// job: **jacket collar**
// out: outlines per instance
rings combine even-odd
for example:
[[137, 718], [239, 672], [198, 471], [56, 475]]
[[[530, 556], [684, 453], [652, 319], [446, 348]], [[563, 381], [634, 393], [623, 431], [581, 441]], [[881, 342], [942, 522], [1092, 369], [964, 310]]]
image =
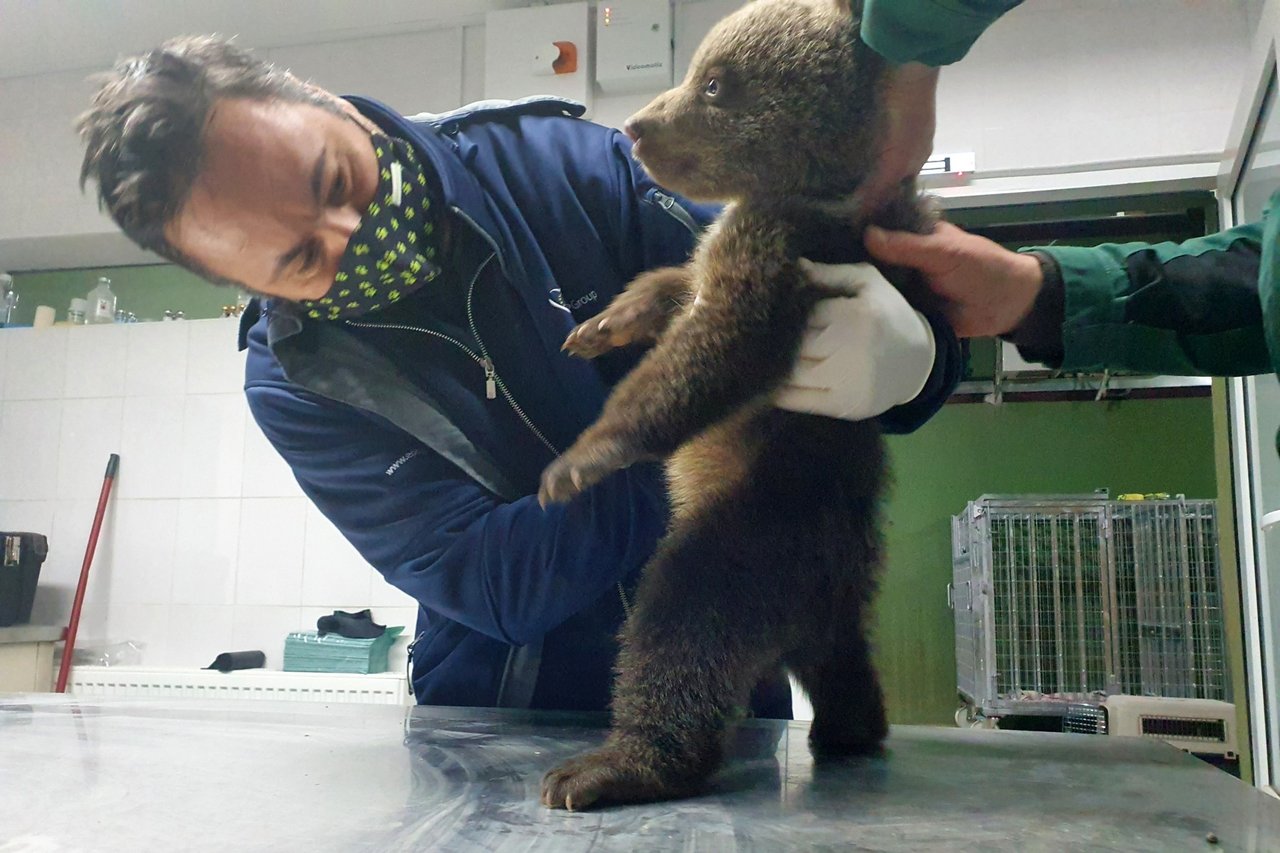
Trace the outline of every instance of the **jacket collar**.
[[358, 96], [347, 96], [346, 100], [386, 133], [408, 141], [419, 155], [425, 158], [438, 177], [446, 206], [461, 211], [487, 233], [493, 234], [494, 224], [486, 208], [483, 192], [478, 182], [460, 163], [466, 163], [474, 154], [472, 146], [458, 139], [458, 120], [443, 115], [411, 119], [402, 116], [378, 101]]

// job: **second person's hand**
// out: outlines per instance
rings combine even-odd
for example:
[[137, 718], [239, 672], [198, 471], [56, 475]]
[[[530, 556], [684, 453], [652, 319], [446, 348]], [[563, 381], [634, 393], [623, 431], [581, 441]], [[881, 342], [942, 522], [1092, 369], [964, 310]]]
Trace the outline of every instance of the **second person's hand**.
[[959, 337], [992, 337], [1011, 333], [1030, 313], [1043, 284], [1043, 277], [1039, 262], [1034, 256], [1012, 252], [985, 238], [970, 233], [943, 221], [928, 235], [885, 230], [877, 227], [867, 227], [864, 239], [867, 250], [876, 259], [884, 263], [916, 269], [923, 274], [931, 289], [946, 301], [946, 315]]

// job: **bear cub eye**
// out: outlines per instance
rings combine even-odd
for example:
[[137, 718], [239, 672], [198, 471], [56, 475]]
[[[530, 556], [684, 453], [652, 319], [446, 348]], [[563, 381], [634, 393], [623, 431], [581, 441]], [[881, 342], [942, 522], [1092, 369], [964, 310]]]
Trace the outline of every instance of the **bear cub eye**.
[[705, 87], [704, 92], [708, 97], [714, 97], [718, 95], [720, 87], [719, 81], [713, 77], [708, 80]]

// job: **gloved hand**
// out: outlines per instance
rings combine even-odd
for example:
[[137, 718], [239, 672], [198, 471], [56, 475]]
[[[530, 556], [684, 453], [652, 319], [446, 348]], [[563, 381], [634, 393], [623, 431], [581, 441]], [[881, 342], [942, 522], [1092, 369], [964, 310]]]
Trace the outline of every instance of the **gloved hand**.
[[851, 295], [820, 300], [813, 310], [798, 360], [788, 381], [775, 398], [776, 406], [793, 411], [852, 420], [873, 418], [918, 396], [932, 372], [936, 353], [932, 327], [871, 264], [825, 265], [799, 260], [802, 271], [816, 283]]

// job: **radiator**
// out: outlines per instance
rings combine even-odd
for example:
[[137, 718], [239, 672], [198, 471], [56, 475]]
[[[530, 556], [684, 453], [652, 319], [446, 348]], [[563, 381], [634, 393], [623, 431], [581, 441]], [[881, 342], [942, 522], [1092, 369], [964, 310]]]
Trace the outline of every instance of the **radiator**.
[[1161, 739], [1181, 749], [1198, 754], [1211, 754], [1234, 760], [1238, 755], [1235, 705], [1222, 701], [1182, 698], [1167, 698], [1136, 696], [1108, 696], [1104, 702], [1112, 735], [1148, 737]]
[[66, 692], [83, 697], [183, 697], [273, 700], [404, 705], [412, 704], [405, 676], [392, 672], [377, 674], [337, 674], [301, 673], [265, 670], [246, 670], [227, 673], [205, 670], [170, 668], [78, 666], [72, 669]]

